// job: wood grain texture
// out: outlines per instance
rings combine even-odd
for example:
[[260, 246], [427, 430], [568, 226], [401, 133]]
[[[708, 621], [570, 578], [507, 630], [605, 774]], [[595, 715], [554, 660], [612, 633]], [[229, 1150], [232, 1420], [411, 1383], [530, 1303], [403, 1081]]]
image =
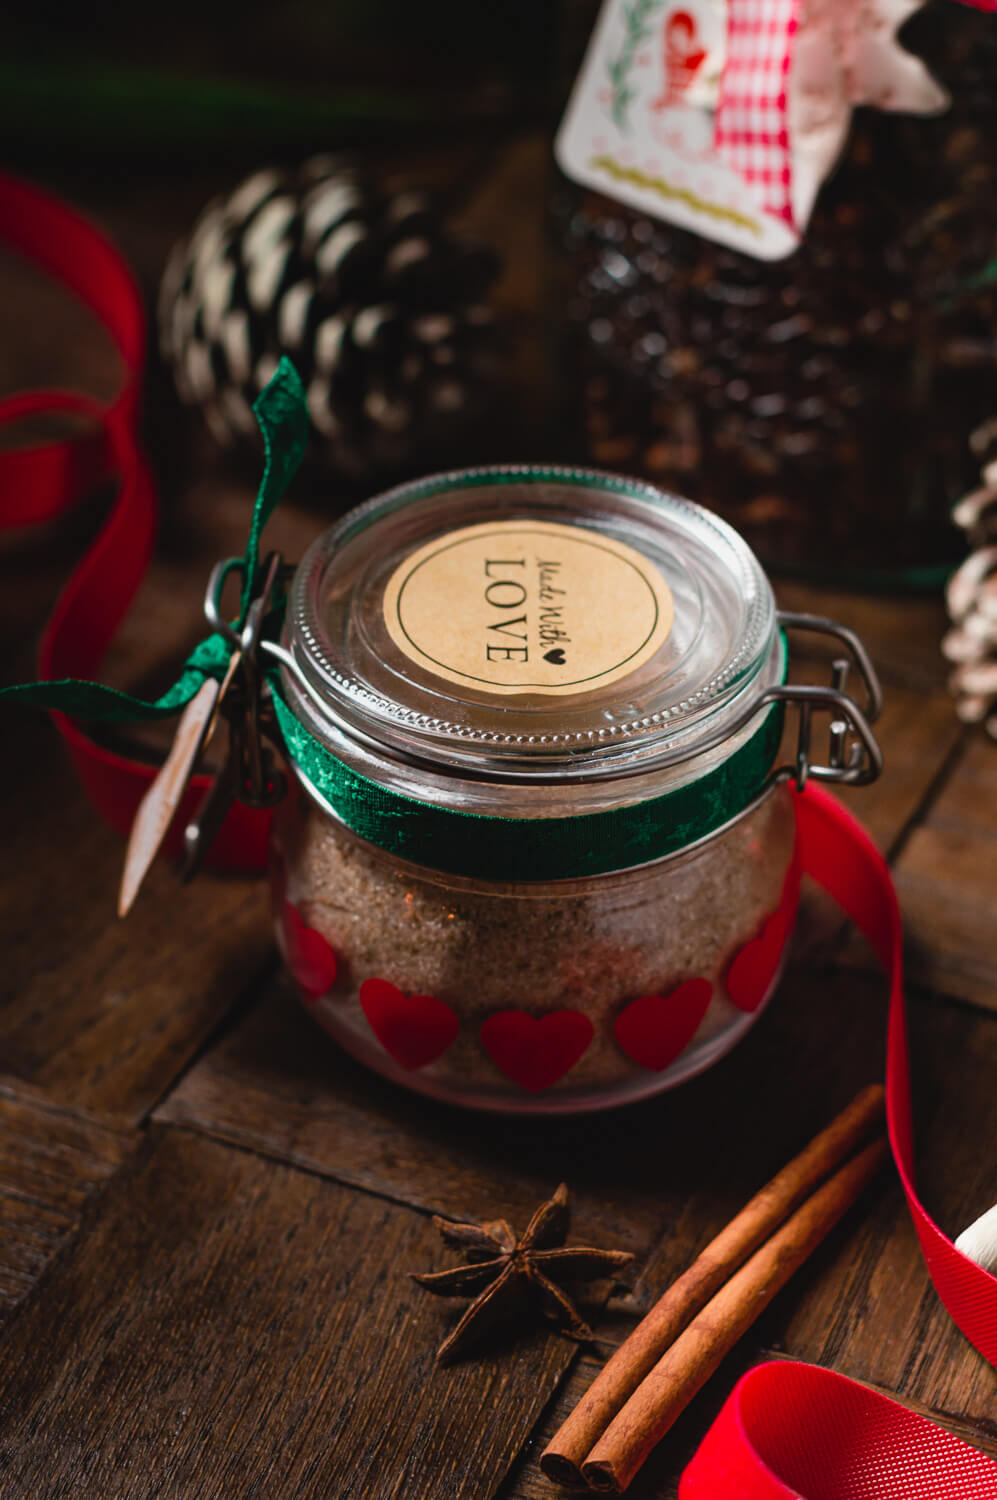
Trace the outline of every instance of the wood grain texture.
[[0, 1322], [27, 1294], [78, 1225], [85, 1203], [112, 1175], [138, 1142], [134, 1135], [109, 1131], [96, 1124], [12, 1095], [0, 1087]]
[[940, 595], [880, 596], [859, 594], [787, 579], [774, 580], [777, 603], [784, 609], [828, 616], [858, 632], [885, 682], [928, 693], [942, 688], [948, 672], [938, 646], [948, 623]]
[[[883, 1075], [885, 986], [875, 977], [810, 967], [794, 969], [765, 1016], [732, 1055], [674, 1093], [594, 1120], [515, 1122], [465, 1116], [409, 1098], [363, 1072], [312, 1031], [281, 983], [224, 1041], [198, 1062], [160, 1111], [161, 1116], [408, 1203], [477, 1217], [487, 1210], [521, 1216], [527, 1200], [564, 1176], [575, 1191], [579, 1232], [598, 1234], [604, 1243], [645, 1251], [655, 1224], [663, 1230], [619, 1336], [752, 1194], [864, 1084]], [[769, 1338], [786, 1337], [787, 1347], [955, 1412], [985, 1413], [995, 1397], [993, 1373], [957, 1335], [930, 1287], [897, 1185], [886, 1177], [859, 1217], [852, 1215], [769, 1312]], [[925, 1198], [944, 1226], [954, 1234], [997, 1196], [990, 1157], [973, 1144], [997, 1135], [997, 1106], [991, 1086], [997, 1062], [997, 1023], [916, 1000], [915, 1054], [924, 1070], [917, 1098]]]
[[271, 937], [265, 897], [258, 883], [209, 877], [184, 889], [168, 867], [158, 864], [127, 923], [118, 922], [114, 909], [124, 842], [97, 818], [70, 773], [51, 727], [42, 719], [26, 715], [19, 731], [0, 746], [4, 784], [31, 790], [9, 800], [4, 827], [4, 859], [0, 877], [0, 942], [5, 958], [0, 990], [0, 1076], [39, 1088], [65, 1106], [94, 1111], [119, 1124], [135, 1123], [151, 1108], [234, 1004], [271, 953]]
[[516, 1347], [443, 1372], [432, 1365], [440, 1331], [456, 1314], [408, 1280], [406, 1270], [437, 1268], [453, 1260], [424, 1216], [176, 1130], [155, 1137], [106, 1194], [88, 1236], [73, 1249], [8, 1333], [0, 1373], [0, 1462], [5, 1500], [44, 1500], [69, 1494], [81, 1500], [148, 1500], [149, 1495], [334, 1497], [338, 1500], [483, 1500], [492, 1494], [546, 1404], [576, 1347], [558, 1336], [538, 1332]]
[[[658, 1238], [665, 1210], [662, 1203], [646, 1192], [646, 1163], [629, 1148], [638, 1117], [631, 1113], [547, 1120], [540, 1129], [532, 1118], [497, 1118], [458, 1110], [406, 1092], [365, 1070], [335, 1047], [306, 1015], [290, 982], [278, 975], [244, 1021], [199, 1061], [156, 1113], [157, 1119], [187, 1126], [426, 1211], [473, 1219], [505, 1217], [518, 1224], [565, 1178], [573, 1189], [573, 1222], [579, 1235], [603, 1246], [641, 1252]], [[586, 1161], [586, 1173], [577, 1171], [580, 1158]]]
[[904, 914], [910, 971], [920, 983], [997, 1011], [997, 949], [994, 942], [994, 914], [997, 897], [997, 746], [979, 735], [972, 735], [965, 752], [923, 820], [912, 833], [896, 865], [896, 879]]

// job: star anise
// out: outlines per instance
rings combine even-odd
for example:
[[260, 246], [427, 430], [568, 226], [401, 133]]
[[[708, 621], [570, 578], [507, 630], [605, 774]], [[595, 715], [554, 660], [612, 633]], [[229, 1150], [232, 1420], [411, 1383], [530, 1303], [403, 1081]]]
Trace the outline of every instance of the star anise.
[[467, 1264], [436, 1273], [410, 1273], [421, 1286], [437, 1295], [474, 1297], [453, 1331], [437, 1351], [437, 1361], [443, 1364], [463, 1354], [499, 1325], [528, 1311], [531, 1304], [568, 1336], [583, 1342], [594, 1336], [559, 1282], [585, 1282], [613, 1275], [635, 1259], [629, 1252], [563, 1245], [569, 1228], [568, 1189], [562, 1183], [552, 1198], [537, 1209], [519, 1240], [504, 1219], [477, 1226], [434, 1217], [433, 1223], [448, 1244], [464, 1253]]

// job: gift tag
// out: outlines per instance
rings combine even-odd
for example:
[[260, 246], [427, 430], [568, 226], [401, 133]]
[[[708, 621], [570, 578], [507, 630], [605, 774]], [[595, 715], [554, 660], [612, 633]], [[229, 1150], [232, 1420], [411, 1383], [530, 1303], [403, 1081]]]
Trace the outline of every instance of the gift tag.
[[567, 176], [650, 216], [666, 220], [761, 259], [783, 258], [798, 246], [818, 190], [844, 143], [853, 107], [866, 103], [917, 114], [944, 109], [947, 99], [919, 60], [904, 50], [896, 39], [897, 28], [918, 6], [917, 0], [605, 0], [554, 146], [558, 163]]
[[[799, 240], [784, 211], [786, 202], [770, 205], [759, 183], [745, 179], [722, 155], [715, 138], [722, 119], [724, 79], [729, 78], [727, 0], [605, 0], [555, 144], [555, 156], [566, 175], [649, 215], [662, 218], [766, 260], [789, 254]], [[772, 0], [776, 28], [767, 64], [778, 99], [781, 70], [788, 61], [796, 0]], [[787, 128], [774, 119], [769, 141], [755, 163], [756, 169], [780, 176], [789, 172]]]
[[223, 682], [208, 677], [183, 711], [167, 758], [139, 804], [129, 837], [118, 901], [118, 917], [127, 915], [183, 798], [199, 758], [213, 735], [220, 706], [238, 667], [240, 655], [237, 651], [231, 659]]

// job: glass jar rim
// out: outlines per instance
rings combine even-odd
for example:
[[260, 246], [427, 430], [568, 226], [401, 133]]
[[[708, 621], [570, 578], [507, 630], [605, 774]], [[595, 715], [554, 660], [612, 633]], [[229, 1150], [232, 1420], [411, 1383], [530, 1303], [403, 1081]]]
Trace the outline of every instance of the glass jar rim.
[[[644, 482], [588, 469], [555, 466], [501, 465], [446, 472], [399, 486], [351, 510], [313, 542], [297, 570], [289, 595], [283, 642], [313, 734], [341, 746], [344, 737], [408, 764], [458, 776], [525, 782], [627, 777], [692, 760], [707, 745], [715, 747], [727, 722], [733, 735], [773, 680], [777, 624], [774, 597], [761, 566], [742, 537], [710, 511]], [[674, 626], [641, 667], [604, 686], [551, 698], [528, 692], [499, 697], [446, 680], [401, 654], [384, 629], [383, 600], [392, 571], [421, 547], [488, 522], [572, 528], [571, 538], [602, 537], [608, 547], [641, 555], [674, 599]]]

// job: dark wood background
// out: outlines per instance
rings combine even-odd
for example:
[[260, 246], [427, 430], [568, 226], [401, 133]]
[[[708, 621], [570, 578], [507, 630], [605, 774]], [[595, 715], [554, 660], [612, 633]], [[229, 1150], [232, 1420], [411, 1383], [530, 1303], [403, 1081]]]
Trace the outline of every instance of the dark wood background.
[[[304, 1014], [275, 960], [261, 882], [210, 875], [183, 889], [169, 868], [157, 866], [126, 924], [113, 915], [123, 847], [84, 801], [46, 719], [8, 716], [3, 723], [2, 996], [0, 1003], [0, 1492], [4, 1497], [329, 1496], [384, 1500], [552, 1500], [535, 1457], [605, 1357], [668, 1282], [756, 1188], [883, 1067], [885, 990], [867, 952], [809, 892], [789, 974], [770, 1009], [734, 1055], [677, 1092], [615, 1114], [543, 1123], [462, 1115], [393, 1089], [343, 1058]], [[831, 613], [862, 631], [886, 682], [884, 779], [851, 799], [894, 865], [908, 926], [919, 1175], [927, 1205], [953, 1235], [997, 1198], [997, 995], [991, 921], [997, 852], [997, 749], [956, 724], [937, 648], [944, 621], [939, 601], [837, 595], [796, 584], [778, 590], [785, 605]], [[953, 1327], [931, 1289], [897, 1183], [885, 1175], [775, 1302], [664, 1442], [631, 1491], [636, 1500], [673, 1496], [680, 1471], [739, 1372], [758, 1358], [793, 1356], [833, 1367], [888, 1391], [997, 1454], [996, 1377]], [[433, 1352], [457, 1309], [423, 1294], [404, 1273], [451, 1263], [428, 1216], [508, 1217], [518, 1226], [562, 1178], [573, 1188], [577, 1238], [634, 1251], [640, 1269], [633, 1292], [604, 1309], [590, 1350], [543, 1332], [446, 1372], [434, 1369]], [[152, 368], [145, 438], [163, 488], [159, 556], [105, 664], [105, 680], [133, 688], [162, 686], [199, 632], [200, 595], [210, 562], [241, 547], [253, 485], [176, 407], [158, 369]], [[482, 459], [559, 458], [540, 346], [545, 140], [526, 134], [485, 154], [453, 146], [398, 165], [398, 177], [470, 182], [462, 220], [500, 245], [507, 260], [498, 300], [516, 335], [511, 386]], [[107, 396], [118, 378], [114, 354], [88, 316], [10, 255], [0, 258], [0, 389], [71, 383]], [[138, 270], [151, 301], [166, 252], [206, 199], [239, 176], [220, 166], [155, 177], [128, 168], [47, 175], [109, 228]], [[0, 619], [10, 679], [29, 676], [37, 633], [59, 585], [100, 516], [88, 509], [45, 531], [0, 538]], [[273, 523], [274, 542], [293, 558], [344, 497], [331, 491], [288, 506]]]

